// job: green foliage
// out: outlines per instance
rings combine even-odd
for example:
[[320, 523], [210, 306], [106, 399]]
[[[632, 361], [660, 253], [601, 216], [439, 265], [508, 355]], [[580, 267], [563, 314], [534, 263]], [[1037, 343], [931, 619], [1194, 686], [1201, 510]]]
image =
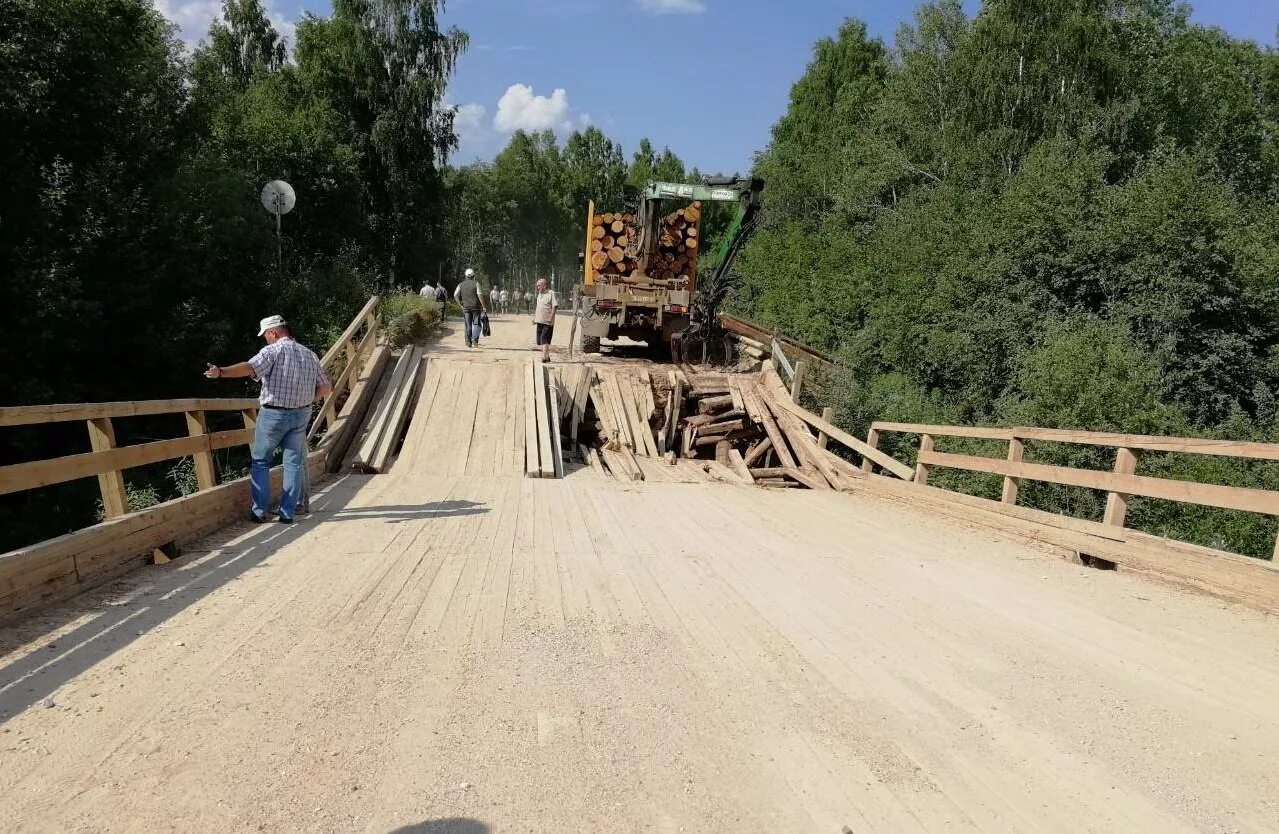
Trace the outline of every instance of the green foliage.
[[384, 323], [383, 332], [394, 347], [400, 347], [423, 342], [430, 334], [441, 319], [435, 302], [429, 302], [415, 293], [403, 293], [383, 298], [379, 303], [380, 315]]
[[[846, 370], [828, 385], [826, 397], [850, 428], [861, 432], [872, 419], [1034, 425], [1152, 433], [1273, 438], [1279, 377], [1279, 295], [1279, 54], [1190, 23], [1185, 10], [1166, 1], [989, 0], [971, 20], [955, 0], [920, 7], [913, 25], [901, 29], [892, 52], [853, 20], [819, 44], [755, 170], [767, 180], [763, 226], [737, 263], [743, 279], [730, 303], [748, 315], [843, 357]], [[1273, 524], [1267, 520], [1137, 500], [1129, 517], [1144, 529], [1264, 555], [1271, 551]], [[1231, 467], [1182, 458], [1142, 460], [1143, 473], [1261, 486], [1277, 476], [1266, 465]], [[1031, 506], [1095, 517], [1101, 512], [1101, 495], [1045, 485], [1025, 485], [1022, 499]], [[1031, 444], [1028, 458], [1106, 469], [1113, 463], [1105, 452]], [[934, 478], [984, 495], [997, 489], [997, 479], [940, 472]]]
[[[223, 14], [191, 57], [149, 0], [3, 0], [0, 23], [0, 191], [6, 199], [0, 230], [0, 307], [6, 337], [0, 345], [0, 396], [5, 404], [245, 395], [254, 392], [249, 383], [211, 383], [199, 375], [206, 361], [241, 362], [260, 347], [254, 323], [265, 314], [283, 313], [300, 339], [323, 352], [372, 292], [434, 276], [445, 253], [443, 159], [456, 142], [443, 90], [467, 37], [438, 25], [439, 0], [338, 0], [329, 19], [309, 17], [300, 24], [293, 63], [261, 0], [223, 0]], [[0, 498], [0, 550], [61, 532], [92, 517], [92, 482], [69, 484], [54, 502], [23, 495]], [[58, 430], [4, 433], [0, 464], [82, 451], [83, 429], [73, 436]], [[264, 182], [279, 177], [294, 184], [299, 204], [282, 222], [283, 241], [257, 199]], [[151, 484], [161, 498], [186, 488], [188, 481], [159, 474]]]

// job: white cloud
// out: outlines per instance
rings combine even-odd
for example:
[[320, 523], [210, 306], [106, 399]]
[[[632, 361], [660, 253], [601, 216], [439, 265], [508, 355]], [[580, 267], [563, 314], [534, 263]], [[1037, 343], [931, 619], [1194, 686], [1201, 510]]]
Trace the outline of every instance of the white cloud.
[[551, 130], [562, 136], [572, 131], [589, 125], [592, 121], [589, 114], [574, 111], [569, 102], [566, 90], [557, 87], [549, 96], [537, 95], [531, 86], [517, 83], [510, 86], [499, 100], [493, 122], [493, 128], [500, 133], [512, 133], [518, 130], [531, 131]]
[[452, 158], [460, 163], [480, 159], [491, 159], [509, 139], [509, 135], [519, 130], [530, 131], [552, 130], [562, 138], [571, 132], [588, 126], [593, 122], [589, 114], [574, 111], [569, 102], [566, 90], [557, 87], [549, 96], [537, 95], [531, 86], [523, 84], [512, 84], [500, 99], [492, 119], [488, 118], [489, 109], [479, 102], [448, 106], [455, 106], [454, 129], [457, 135], [459, 147]]
[[654, 14], [698, 14], [706, 11], [706, 5], [700, 0], [636, 0], [637, 4], [641, 10]]
[[571, 130], [570, 108], [566, 90], [557, 87], [549, 97], [534, 94], [532, 86], [513, 83], [499, 100], [493, 126], [499, 131], [512, 132], [519, 130], [536, 131], [550, 129], [558, 131]]

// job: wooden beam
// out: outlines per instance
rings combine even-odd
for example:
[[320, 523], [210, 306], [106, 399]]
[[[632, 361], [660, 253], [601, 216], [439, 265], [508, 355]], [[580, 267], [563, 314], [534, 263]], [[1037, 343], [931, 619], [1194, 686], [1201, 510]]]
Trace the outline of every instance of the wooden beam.
[[871, 425], [875, 430], [917, 434], [927, 433], [937, 436], [948, 436], [980, 439], [1009, 440], [1015, 437], [1022, 440], [1035, 440], [1146, 451], [1172, 452], [1264, 460], [1279, 460], [1279, 444], [1197, 438], [1151, 436], [1104, 432], [1093, 432], [1018, 426], [1009, 428], [948, 426], [877, 421]]
[[[1124, 527], [1130, 494], [1112, 491], [1108, 495], [1103, 521], [1106, 525]], [[1131, 449], [1121, 447], [1117, 451], [1113, 472], [1124, 475], [1131, 475], [1135, 473], [1137, 458]]]
[[332, 426], [326, 433], [319, 447], [327, 453], [327, 469], [334, 473], [339, 468], [368, 413], [391, 355], [390, 346], [383, 344], [375, 347], [372, 353], [363, 364], [359, 377], [351, 389], [350, 394]]
[[534, 377], [535, 371], [534, 362], [526, 363], [524, 375], [525, 453], [525, 471], [526, 477], [535, 478], [540, 477], [540, 455], [538, 438], [536, 385]]
[[[193, 457], [198, 487], [201, 491], [211, 489], [216, 486], [217, 478], [213, 458], [211, 452], [206, 450], [194, 452]], [[203, 411], [184, 412], [189, 435], [193, 437], [208, 435], [207, 420]]]
[[727, 455], [730, 468], [742, 479], [744, 483], [753, 483], [754, 479], [744, 461], [742, 454], [736, 449], [729, 449]]
[[745, 396], [756, 398], [757, 406], [756, 411], [771, 443], [771, 449], [777, 455], [783, 466], [798, 469], [798, 463], [792, 455], [786, 443], [784, 436], [776, 422], [763, 403], [764, 399], [757, 389], [744, 393]]
[[357, 332], [364, 326], [370, 326], [374, 320], [369, 317], [374, 314], [380, 298], [375, 295], [370, 297], [364, 306], [351, 321], [334, 343], [326, 352], [321, 360], [321, 366], [325, 368], [331, 367], [334, 360], [345, 350], [344, 345], [354, 339]]
[[[564, 469], [563, 454], [559, 419], [552, 419], [549, 425], [554, 478], [564, 478]], [[547, 377], [549, 396], [549, 411], [551, 415], [560, 415], [559, 387], [552, 378], [549, 367], [544, 364], [542, 368]]]
[[1196, 483], [1144, 476], [1021, 462], [1015, 462], [972, 456], [933, 452], [921, 452], [920, 459], [925, 464], [994, 474], [1120, 493], [1279, 516], [1279, 492], [1260, 489]]
[[[866, 443], [868, 447], [878, 450], [880, 437], [878, 429], [873, 426], [868, 430]], [[863, 456], [861, 470], [866, 473], [873, 473], [874, 469], [874, 463], [871, 458]], [[822, 418], [828, 422], [833, 422], [831, 418], [827, 418], [824, 413]]]
[[555, 478], [556, 469], [553, 459], [553, 452], [551, 438], [553, 423], [550, 412], [550, 400], [548, 395], [546, 373], [542, 364], [529, 361], [534, 369], [534, 384], [537, 427], [537, 441], [539, 456], [539, 476], [543, 478]]
[[[1006, 476], [1003, 483], [1001, 498], [1001, 502], [1007, 504], [1016, 504], [1018, 495], [1020, 482], [1017, 478]], [[1009, 440], [1008, 460], [1014, 462], [1021, 462], [1024, 451], [1024, 445], [1022, 441], [1014, 437]]]
[[[112, 518], [124, 515], [128, 512], [127, 495], [119, 466], [103, 469], [97, 472], [105, 518]], [[116, 439], [111, 418], [88, 419], [87, 424], [92, 449], [100, 454], [116, 449]], [[11, 491], [32, 488], [19, 486], [12, 490], [5, 488], [9, 482], [4, 473], [11, 471], [13, 467], [0, 468], [0, 494]], [[68, 458], [62, 458], [40, 463], [55, 463]], [[56, 483], [70, 478], [47, 482]], [[86, 456], [72, 456], [80, 459]]]
[[93, 444], [99, 447], [98, 451], [0, 467], [0, 494], [6, 494], [74, 480], [85, 477], [106, 475], [113, 472], [187, 456], [210, 449], [210, 436], [186, 437], [120, 447], [107, 446], [107, 442], [113, 442], [114, 434], [103, 427], [106, 421], [102, 420], [89, 421], [98, 427], [90, 430]]
[[878, 432], [895, 432], [913, 434], [930, 434], [934, 436], [947, 436], [980, 439], [1009, 440], [1015, 435], [1012, 428], [971, 427], [902, 423], [883, 421], [874, 421], [870, 427]]
[[257, 405], [257, 400], [250, 398], [196, 398], [192, 399], [178, 399], [92, 403], [0, 407], [0, 427], [28, 425], [83, 420], [179, 413], [190, 411], [237, 411]]
[[[323, 429], [332, 430], [337, 417], [337, 402], [341, 394], [349, 390], [362, 372], [362, 363], [367, 351], [371, 351], [378, 337], [376, 321], [369, 328], [360, 343], [349, 352], [347, 365], [333, 382], [333, 391], [324, 401], [319, 414], [308, 432], [308, 440], [312, 440]], [[354, 345], [348, 341], [347, 346]]]
[[922, 485], [927, 483], [929, 471], [923, 460], [926, 454], [933, 451], [934, 445], [934, 440], [931, 434], [923, 434], [920, 439], [919, 456], [914, 475], [914, 482]]
[[[877, 465], [904, 480], [911, 480], [914, 474], [914, 470], [828, 422], [795, 404], [782, 388], [774, 398], [780, 405], [805, 422], [817, 429], [826, 433], [832, 438], [842, 443], [865, 458], [870, 458]], [[781, 384], [775, 373], [765, 367], [765, 378], [775, 390], [780, 389]]]
[[765, 453], [771, 448], [772, 442], [770, 438], [766, 437], [759, 441], [749, 449], [744, 459], [744, 463], [749, 467], [764, 457]]
[[803, 385], [805, 376], [807, 369], [807, 363], [802, 359], [798, 359], [795, 364], [795, 370], [791, 385], [790, 391], [791, 397], [794, 402], [799, 403], [801, 399]]
[[[821, 415], [822, 419], [829, 423], [833, 423], [834, 417], [834, 409], [829, 406], [824, 406]], [[819, 432], [817, 442], [820, 449], [827, 450], [830, 437], [824, 432]]]

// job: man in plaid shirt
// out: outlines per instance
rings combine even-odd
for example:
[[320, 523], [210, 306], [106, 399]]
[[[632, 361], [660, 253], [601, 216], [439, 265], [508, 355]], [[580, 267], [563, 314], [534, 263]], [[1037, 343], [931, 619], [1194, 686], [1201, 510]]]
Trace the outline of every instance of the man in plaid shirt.
[[313, 401], [330, 395], [332, 386], [314, 352], [295, 341], [284, 319], [277, 315], [261, 319], [259, 336], [265, 337], [267, 345], [249, 361], [225, 367], [209, 364], [204, 376], [212, 379], [252, 377], [262, 382], [259, 413], [251, 453], [252, 522], [265, 523], [270, 502], [269, 468], [275, 449], [283, 448], [284, 480], [278, 518], [279, 523], [291, 524], [299, 498], [302, 468], [305, 462], [305, 435]]

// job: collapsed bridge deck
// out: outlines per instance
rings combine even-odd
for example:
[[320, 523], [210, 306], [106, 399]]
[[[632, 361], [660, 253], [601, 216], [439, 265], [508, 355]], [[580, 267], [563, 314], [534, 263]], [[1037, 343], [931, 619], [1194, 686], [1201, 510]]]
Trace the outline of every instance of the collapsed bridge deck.
[[[526, 479], [503, 450], [512, 412], [496, 389], [463, 387], [414, 419], [403, 458], [384, 477], [343, 476], [315, 497], [313, 518], [292, 528], [240, 526], [209, 537], [196, 551], [0, 633], [0, 827], [6, 830], [539, 831], [1117, 831], [1274, 830], [1279, 814], [1278, 636], [1268, 616], [1127, 576], [1093, 571], [1046, 556], [1020, 539], [932, 515], [883, 494], [762, 490], [722, 484], [612, 481], [582, 470], [562, 480]], [[453, 379], [496, 379], [522, 360], [523, 327], [497, 320], [497, 339], [482, 353], [447, 342], [436, 361]], [[474, 405], [472, 430], [454, 416]]]

